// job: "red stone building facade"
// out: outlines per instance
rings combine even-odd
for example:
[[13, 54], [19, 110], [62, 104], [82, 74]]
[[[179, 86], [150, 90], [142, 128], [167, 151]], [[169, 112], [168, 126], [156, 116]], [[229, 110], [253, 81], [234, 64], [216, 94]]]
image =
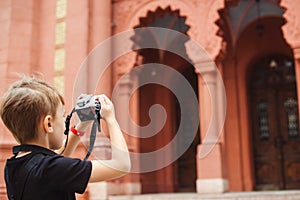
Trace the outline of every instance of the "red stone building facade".
[[[181, 45], [182, 49], [191, 61], [192, 65], [170, 53], [165, 53], [163, 57], [155, 57], [157, 50], [145, 50], [133, 51], [116, 59], [101, 78], [97, 91], [111, 96], [113, 89], [120, 78], [138, 65], [156, 62], [170, 66], [188, 78], [199, 99], [199, 131], [185, 154], [170, 165], [156, 171], [145, 173], [132, 173], [118, 180], [94, 184], [90, 184], [86, 193], [79, 198], [86, 199], [95, 199], [113, 194], [127, 194], [177, 192], [216, 193], [233, 191], [300, 189], [299, 108], [298, 100], [300, 93], [300, 17], [298, 0], [110, 0], [0, 0], [0, 93], [4, 92], [12, 81], [16, 79], [14, 73], [35, 74], [42, 74], [43, 78], [57, 86], [70, 103], [66, 105], [66, 110], [71, 110], [74, 93], [74, 87], [80, 67], [93, 48], [112, 36], [134, 28], [155, 26], [173, 29], [187, 35], [189, 39], [202, 46], [210, 57], [204, 57], [185, 40]], [[160, 103], [165, 107], [167, 114], [173, 112], [175, 104], [171, 93], [157, 86], [142, 87], [131, 96], [128, 92], [138, 82], [137, 77], [122, 78], [120, 85], [122, 93], [115, 102], [120, 121], [128, 122], [127, 109], [130, 109], [131, 118], [141, 125], [149, 124], [149, 118], [145, 117], [151, 104]], [[179, 122], [172, 118], [168, 120], [158, 136], [146, 140], [127, 136], [130, 151], [136, 153], [149, 151], [166, 145], [174, 136], [174, 132]], [[224, 126], [218, 141], [208, 155], [200, 159], [199, 155], [201, 150], [210, 144], [204, 140], [210, 123], [209, 119], [215, 113], [221, 120], [225, 106], [227, 111]], [[3, 171], [5, 160], [11, 153], [10, 147], [16, 143], [1, 123], [0, 128], [0, 171]], [[87, 69], [81, 72], [85, 77], [75, 90], [92, 93], [96, 89], [89, 86], [94, 83], [93, 69]], [[95, 149], [95, 155], [107, 157], [109, 146], [104, 137], [100, 137]], [[101, 59], [111, 59], [118, 48], [127, 42], [112, 43], [108, 51], [103, 52]], [[227, 99], [217, 98], [212, 102], [211, 97], [222, 96], [216, 76], [216, 68], [211, 66], [216, 66], [222, 77]], [[4, 176], [0, 174], [0, 199], [5, 196]], [[83, 144], [77, 151], [77, 157], [83, 157], [85, 150]], [[137, 44], [142, 39], [133, 35], [133, 42]], [[139, 132], [131, 126], [124, 128], [132, 132]], [[124, 107], [122, 103], [130, 100], [130, 107]], [[214, 105], [218, 108], [212, 112]]]

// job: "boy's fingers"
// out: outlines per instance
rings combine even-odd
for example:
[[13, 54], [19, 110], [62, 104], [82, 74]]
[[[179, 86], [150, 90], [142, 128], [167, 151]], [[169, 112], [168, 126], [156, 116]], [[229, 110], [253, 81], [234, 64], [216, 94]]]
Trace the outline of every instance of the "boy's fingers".
[[95, 99], [98, 99], [101, 103], [106, 104], [111, 104], [111, 102], [109, 98], [104, 94], [100, 94], [102, 95], [97, 95]]
[[101, 102], [102, 104], [103, 100], [103, 96], [101, 95], [97, 95], [96, 97], [95, 95], [95, 100], [97, 100]]

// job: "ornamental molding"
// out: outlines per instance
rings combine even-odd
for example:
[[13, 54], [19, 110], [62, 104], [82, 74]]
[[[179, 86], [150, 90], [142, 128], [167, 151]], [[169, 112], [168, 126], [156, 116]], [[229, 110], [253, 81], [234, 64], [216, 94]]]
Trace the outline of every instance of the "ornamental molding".
[[300, 6], [299, 2], [294, 0], [282, 0], [280, 4], [280, 5], [285, 11], [283, 15], [286, 21], [286, 25], [282, 26], [283, 33], [286, 40], [291, 46], [293, 49], [298, 48], [300, 48], [300, 11], [299, 13]]
[[[219, 27], [215, 23], [220, 17], [218, 11], [224, 7], [224, 0], [216, 0], [212, 1], [200, 0], [134, 0], [136, 1], [128, 0], [121, 0], [123, 1], [118, 1], [113, 4], [113, 18], [115, 26], [114, 29], [114, 34], [119, 33], [123, 31], [129, 30], [136, 26], [138, 26], [140, 22], [139, 19], [147, 17], [148, 12], [155, 12], [160, 6], [163, 10], [169, 7], [174, 11], [179, 10], [180, 16], [187, 18], [185, 22], [190, 28], [187, 33], [193, 41], [200, 45], [209, 55], [213, 60], [217, 57], [222, 48], [222, 38], [217, 35]], [[191, 57], [192, 61], [198, 58]]]

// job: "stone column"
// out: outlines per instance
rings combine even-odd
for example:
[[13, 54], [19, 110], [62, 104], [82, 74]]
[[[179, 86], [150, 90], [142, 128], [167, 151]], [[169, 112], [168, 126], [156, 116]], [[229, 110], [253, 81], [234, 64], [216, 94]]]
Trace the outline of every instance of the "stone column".
[[[86, 27], [86, 41], [85, 39], [87, 53], [83, 65], [84, 67], [79, 70], [86, 74], [85, 76], [85, 84], [84, 92], [91, 94], [106, 94], [109, 98], [111, 95], [111, 87], [112, 83], [111, 76], [111, 68], [106, 68], [107, 70], [105, 74], [101, 74], [100, 68], [103, 69], [104, 63], [108, 63], [111, 58], [111, 45], [105, 45], [105, 51], [97, 51], [97, 46], [107, 39], [111, 36], [111, 0], [105, 0], [100, 1], [96, 0], [90, 0], [86, 1], [87, 10], [85, 23]], [[108, 132], [102, 123], [102, 133], [98, 133], [95, 143], [91, 159], [97, 159], [106, 160], [111, 158], [111, 148], [109, 139], [105, 136], [104, 132]], [[113, 191], [116, 186], [110, 181], [102, 181], [104, 182], [90, 183], [88, 187], [89, 197], [90, 200], [94, 200], [107, 199], [108, 195], [113, 194]], [[85, 139], [85, 144], [89, 143], [88, 138]]]
[[[116, 116], [123, 133], [127, 142], [128, 147], [130, 152], [138, 152], [138, 148], [139, 146], [137, 137], [128, 137], [127, 133], [128, 134], [133, 135], [137, 135], [138, 133], [137, 127], [134, 126], [131, 121], [137, 118], [137, 110], [138, 102], [137, 95], [133, 95], [131, 98], [131, 90], [136, 82], [133, 77], [127, 74], [120, 81], [116, 87], [116, 93], [114, 93], [112, 99], [115, 106]], [[96, 183], [90, 184], [89, 189], [89, 193], [90, 199], [106, 199], [110, 195], [133, 194], [141, 194], [141, 186], [139, 180], [139, 174], [135, 173], [131, 173], [120, 179], [115, 180], [111, 181], [105, 181], [100, 183]], [[103, 143], [106, 147], [102, 148], [102, 152], [98, 151], [103, 155], [103, 151], [107, 152], [106, 148], [110, 148], [109, 142], [105, 142], [106, 138], [101, 138], [103, 139], [98, 141]], [[131, 158], [132, 165], [136, 168], [139, 164], [139, 160], [133, 160], [137, 158]], [[127, 116], [129, 112], [131, 115]], [[109, 153], [105, 155], [110, 156]], [[107, 160], [108, 158], [102, 158]], [[131, 106], [129, 106], [129, 101]], [[130, 111], [127, 110], [130, 109]]]
[[[132, 93], [132, 89], [137, 88], [138, 80], [138, 76], [134, 75], [126, 74], [122, 78], [118, 84], [115, 89], [116, 89], [118, 95], [113, 98], [116, 110], [116, 116], [122, 130], [125, 135], [125, 137], [130, 152], [138, 153], [139, 149], [138, 126], [134, 125], [137, 123], [139, 115], [138, 111], [139, 103], [138, 96], [138, 92]], [[139, 175], [135, 170], [135, 172], [127, 175], [120, 181], [123, 183], [119, 183], [120, 191], [118, 191], [118, 194], [141, 194], [141, 187]], [[140, 166], [139, 160], [136, 156], [131, 158], [132, 167], [136, 169]], [[129, 137], [129, 135], [136, 136], [134, 137]]]
[[[202, 48], [201, 44], [191, 40], [185, 44], [189, 58], [193, 61], [196, 73], [198, 74], [198, 87], [200, 122], [201, 143], [197, 149], [197, 175], [196, 188], [198, 193], [222, 193], [228, 191], [229, 189], [226, 171], [224, 144], [224, 140], [219, 138], [223, 131], [223, 127], [225, 118], [226, 98], [222, 77], [212, 58], [216, 57], [216, 52], [221, 49], [221, 43], [215, 43], [214, 48], [206, 48], [209, 50], [213, 49], [213, 51], [206, 51], [206, 49]], [[212, 31], [209, 39], [218, 41], [219, 38]], [[218, 9], [220, 6], [216, 6]], [[208, 40], [202, 44], [205, 44]]]
[[296, 78], [297, 93], [298, 103], [298, 111], [300, 117], [300, 107], [299, 103], [300, 97], [300, 44], [298, 47], [298, 45], [295, 47], [293, 47], [294, 57], [295, 76]]
[[224, 94], [222, 88], [220, 88], [223, 84], [220, 85], [218, 77], [219, 75], [214, 62], [210, 60], [206, 60], [195, 64], [199, 79], [199, 87], [200, 121], [201, 143], [198, 147], [197, 154], [197, 180], [196, 184], [198, 193], [222, 193], [228, 191], [228, 181], [226, 177], [226, 169], [224, 159], [224, 155], [225, 155], [222, 144], [219, 139], [223, 126], [225, 103]]
[[[89, 23], [88, 32], [89, 36], [88, 41], [88, 50], [91, 54], [93, 49], [96, 50], [98, 46], [103, 45], [103, 41], [109, 39], [112, 35], [112, 9], [111, 0], [89, 0]], [[110, 97], [112, 89], [112, 73], [111, 66], [107, 66], [103, 66], [103, 63], [108, 63], [111, 61], [111, 57], [112, 51], [111, 46], [105, 44], [105, 50], [98, 53], [99, 55], [95, 56], [95, 64], [88, 68], [88, 84], [89, 92], [103, 93]], [[97, 67], [106, 67], [106, 72], [99, 78], [100, 74], [97, 74]], [[94, 83], [98, 83], [97, 88], [94, 87]]]
[[[137, 126], [135, 126], [131, 120], [133, 120], [136, 122], [138, 115], [138, 95], [131, 92], [137, 82], [137, 77], [130, 76], [129, 74], [125, 74], [119, 81], [115, 87], [115, 92], [112, 97], [115, 108], [117, 120], [124, 135], [130, 152], [138, 153], [139, 147], [138, 137], [129, 137], [128, 134], [138, 136]], [[133, 194], [141, 194], [141, 186], [138, 173], [131, 173], [121, 178], [111, 181], [105, 181], [100, 183], [96, 183], [90, 184], [89, 189], [89, 193], [90, 199], [106, 199], [110, 195]], [[102, 159], [109, 159], [110, 155], [109, 148], [110, 150], [110, 144], [104, 136], [96, 143], [95, 151], [99, 148], [96, 156], [105, 154], [108, 156]], [[136, 157], [132, 157], [131, 160], [132, 165], [136, 168], [139, 166], [139, 161]]]
[[[70, 102], [75, 103], [78, 96], [82, 93], [88, 93], [88, 73], [85, 67], [84, 70], [80, 70], [83, 62], [88, 54], [88, 23], [89, 7], [88, 1], [74, 0], [67, 0], [67, 10], [65, 19], [66, 23], [66, 40], [65, 45], [66, 59], [65, 63], [66, 63], [64, 72], [65, 88], [64, 96], [67, 102], [66, 110], [70, 111], [73, 106]], [[76, 85], [76, 83], [80, 83]]]
[[[285, 10], [283, 17], [285, 18], [286, 22], [286, 23], [282, 28], [283, 33], [284, 37], [293, 50], [294, 55], [295, 69], [295, 74], [297, 87], [298, 101], [299, 103], [300, 97], [300, 78], [299, 80], [300, 74], [300, 14], [299, 12], [300, 6], [298, 2], [291, 0], [283, 0], [279, 3]], [[298, 102], [298, 106], [299, 114], [300, 116], [300, 105]]]

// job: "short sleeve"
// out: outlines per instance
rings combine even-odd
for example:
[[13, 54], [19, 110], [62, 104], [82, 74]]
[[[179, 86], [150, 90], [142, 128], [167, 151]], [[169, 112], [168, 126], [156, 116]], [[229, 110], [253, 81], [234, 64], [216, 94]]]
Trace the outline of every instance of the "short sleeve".
[[78, 193], [82, 194], [86, 189], [91, 173], [92, 167], [92, 163], [89, 161], [83, 161], [79, 159], [71, 158], [64, 157], [59, 155], [53, 156], [46, 156], [42, 161], [38, 167], [37, 165], [36, 175], [42, 178], [44, 183], [49, 185], [49, 187], [61, 191]]

